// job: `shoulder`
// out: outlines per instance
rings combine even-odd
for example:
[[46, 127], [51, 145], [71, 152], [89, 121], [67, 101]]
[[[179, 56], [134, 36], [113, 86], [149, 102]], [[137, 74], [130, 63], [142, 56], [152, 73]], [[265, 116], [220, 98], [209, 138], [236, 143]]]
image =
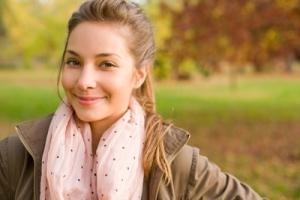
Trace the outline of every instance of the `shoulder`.
[[200, 179], [204, 181], [208, 181], [205, 185], [209, 182], [213, 180], [217, 180], [220, 175], [220, 171], [219, 167], [212, 162], [205, 156], [200, 154], [200, 149], [197, 147], [192, 146], [188, 145], [184, 145], [180, 150], [174, 159], [171, 165], [172, 167], [173, 175], [174, 177], [178, 177], [183, 180], [184, 180], [187, 186], [191, 187], [195, 186]]
[[195, 162], [196, 156], [197, 154], [198, 156], [199, 149], [195, 147], [185, 144], [178, 152], [172, 161], [172, 168], [173, 168], [177, 171], [187, 171], [187, 173], [190, 171], [192, 163]]
[[205, 167], [206, 166], [208, 161], [206, 157], [200, 155], [200, 151], [199, 148], [185, 144], [176, 155], [174, 159], [171, 163], [172, 177], [175, 182], [182, 183], [187, 186], [196, 184], [195, 183], [195, 177], [199, 171], [199, 167], [201, 166]]
[[37, 138], [41, 137], [42, 133], [41, 128], [46, 126], [45, 124], [49, 123], [49, 119], [53, 116], [48, 114], [48, 116], [32, 120], [25, 121], [18, 124], [16, 127], [17, 132], [5, 138], [0, 141], [0, 153], [2, 166], [5, 165], [9, 167], [12, 171], [16, 171], [23, 166], [24, 161], [32, 160], [32, 158], [25, 146], [26, 142], [28, 144], [32, 143], [31, 146], [36, 145], [40, 145], [38, 144], [42, 142], [37, 140]]
[[19, 168], [27, 155], [28, 154], [24, 146], [16, 134], [15, 134], [1, 140], [0, 143], [0, 150], [1, 162], [2, 166], [7, 166], [8, 170], [12, 172], [14, 172], [18, 171], [17, 168]]
[[172, 125], [171, 125], [167, 133], [164, 138], [164, 142], [166, 154], [170, 163], [171, 163], [172, 167], [176, 169], [181, 169], [186, 168], [183, 166], [188, 166], [191, 161], [195, 150], [197, 152], [196, 148], [189, 145], [187, 145], [187, 143], [190, 138], [190, 133], [186, 130], [176, 126]]
[[24, 153], [25, 151], [25, 149], [19, 138], [18, 138], [16, 134], [14, 134], [5, 138], [0, 141], [0, 153], [2, 158], [6, 158], [8, 155], [11, 156], [13, 155], [13, 158], [15, 158], [18, 160], [19, 160], [18, 157]]
[[0, 197], [5, 199], [9, 198], [9, 196], [13, 194], [13, 191], [15, 191], [18, 183], [19, 177], [21, 176], [24, 163], [29, 157], [23, 145], [20, 140], [16, 135], [12, 135], [0, 141], [0, 193]]
[[252, 188], [245, 183], [242, 182], [232, 175], [221, 171], [221, 169], [214, 163], [210, 161], [207, 157], [200, 154], [200, 150], [196, 147], [185, 144], [180, 149], [176, 154], [173, 159], [171, 163], [172, 176], [173, 187], [177, 192], [179, 196], [183, 196], [187, 199], [200, 199], [204, 197], [208, 199], [216, 199], [221, 196], [224, 199], [262, 199]]
[[179, 183], [180, 187], [178, 187], [177, 191], [181, 191], [181, 193], [185, 193], [187, 188], [181, 186], [188, 186], [190, 183], [190, 179], [191, 173], [195, 173], [191, 171], [192, 169], [193, 163], [195, 163], [195, 152], [198, 152], [197, 149], [189, 145], [184, 145], [176, 155], [172, 161], [171, 164], [172, 177], [172, 181], [174, 184]]
[[[179, 173], [184, 174], [190, 178], [197, 172], [195, 171], [208, 166], [208, 165], [212, 168], [219, 168], [215, 164], [210, 162], [207, 157], [200, 154], [200, 148], [186, 144], [190, 138], [190, 134], [187, 130], [174, 126], [172, 126], [165, 139], [166, 151], [167, 155], [169, 155], [169, 160], [171, 164], [172, 169], [178, 174]], [[174, 152], [170, 153], [171, 149]]]
[[0, 141], [0, 153], [1, 161], [0, 159], [1, 165], [1, 167], [7, 168], [8, 172], [13, 172], [20, 171], [16, 169], [19, 168], [21, 163], [22, 163], [27, 153], [23, 145], [18, 137], [14, 134]]

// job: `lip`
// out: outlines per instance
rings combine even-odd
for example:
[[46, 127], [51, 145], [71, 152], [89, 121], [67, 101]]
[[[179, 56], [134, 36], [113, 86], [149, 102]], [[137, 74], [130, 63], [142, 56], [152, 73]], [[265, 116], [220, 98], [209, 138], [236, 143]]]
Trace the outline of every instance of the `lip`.
[[77, 99], [80, 104], [85, 105], [92, 105], [96, 103], [100, 100], [105, 98], [107, 97], [103, 97], [87, 96], [82, 96], [74, 95]]

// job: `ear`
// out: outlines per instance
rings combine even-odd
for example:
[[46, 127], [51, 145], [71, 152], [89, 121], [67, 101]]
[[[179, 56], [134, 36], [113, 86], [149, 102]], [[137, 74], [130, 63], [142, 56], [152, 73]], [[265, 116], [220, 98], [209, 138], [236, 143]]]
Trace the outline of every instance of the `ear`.
[[135, 74], [135, 81], [134, 88], [136, 89], [140, 87], [144, 82], [149, 72], [150, 66], [150, 64], [144, 64], [142, 65], [137, 68], [136, 67]]

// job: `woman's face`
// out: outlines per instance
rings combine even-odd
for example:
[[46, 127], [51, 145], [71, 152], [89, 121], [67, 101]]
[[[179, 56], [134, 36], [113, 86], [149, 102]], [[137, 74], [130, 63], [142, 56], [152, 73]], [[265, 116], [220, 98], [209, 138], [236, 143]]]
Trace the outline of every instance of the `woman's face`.
[[101, 23], [83, 22], [76, 27], [71, 33], [69, 39], [64, 60], [64, 64], [62, 72], [62, 83], [67, 99], [74, 109], [78, 118], [86, 122], [91, 122], [115, 119], [119, 118], [128, 108], [130, 98], [132, 94], [132, 89], [140, 87], [146, 76], [146, 71], [144, 67], [137, 69], [135, 67], [135, 62], [133, 56], [129, 50], [125, 35], [129, 35], [127, 28], [110, 23]]

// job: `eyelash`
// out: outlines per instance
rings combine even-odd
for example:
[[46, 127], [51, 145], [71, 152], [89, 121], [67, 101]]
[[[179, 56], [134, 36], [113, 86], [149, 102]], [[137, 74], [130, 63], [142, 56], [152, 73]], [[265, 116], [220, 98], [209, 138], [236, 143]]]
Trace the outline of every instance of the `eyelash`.
[[[81, 64], [80, 62], [74, 59], [70, 59], [66, 61], [65, 64], [72, 67], [76, 66], [80, 66]], [[116, 67], [116, 65], [108, 61], [104, 61], [100, 63], [99, 66], [100, 67], [104, 65], [105, 67], [103, 68], [107, 69], [112, 67]]]
[[117, 67], [112, 63], [107, 61], [105, 61], [101, 63], [100, 66], [105, 65], [105, 68]]
[[70, 59], [66, 61], [65, 64], [69, 66], [73, 66], [78, 65], [76, 66], [80, 65], [80, 62], [74, 59]]

